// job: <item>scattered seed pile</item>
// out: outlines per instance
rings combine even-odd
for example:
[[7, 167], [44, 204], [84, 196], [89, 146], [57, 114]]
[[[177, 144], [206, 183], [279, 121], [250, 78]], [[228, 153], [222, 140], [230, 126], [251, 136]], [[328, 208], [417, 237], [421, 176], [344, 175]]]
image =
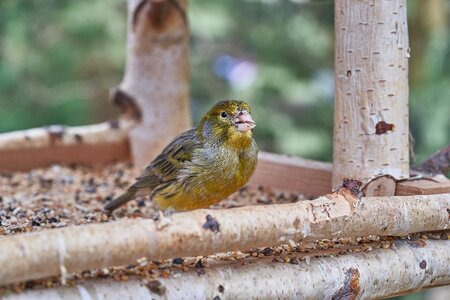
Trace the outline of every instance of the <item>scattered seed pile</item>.
[[[92, 223], [106, 222], [122, 218], [150, 218], [159, 215], [150, 199], [138, 198], [127, 205], [117, 210], [111, 216], [103, 211], [104, 204], [110, 201], [132, 183], [139, 172], [126, 163], [118, 163], [100, 167], [75, 166], [69, 167], [56, 165], [43, 169], [37, 169], [27, 173], [0, 173], [0, 235], [10, 235], [47, 229]], [[324, 240], [313, 243], [298, 243], [291, 241], [282, 246], [253, 249], [245, 252], [228, 252], [202, 257], [175, 258], [171, 260], [159, 261], [149, 261], [143, 257], [132, 265], [85, 271], [70, 275], [66, 278], [55, 277], [0, 287], [0, 294], [10, 291], [19, 292], [26, 288], [52, 287], [64, 284], [72, 285], [83, 280], [94, 278], [113, 278], [117, 280], [127, 280], [137, 278], [149, 282], [161, 276], [167, 277], [180, 272], [194, 271], [201, 275], [205, 273], [204, 269], [212, 265], [237, 263], [244, 264], [251, 263], [257, 260], [271, 260], [275, 262], [298, 264], [302, 259], [308, 262], [311, 257], [335, 255], [339, 253], [369, 251], [376, 248], [390, 248], [393, 239], [370, 236], [365, 238], [330, 240]], [[287, 203], [304, 200], [303, 195], [276, 193], [266, 188], [246, 187], [212, 208], [229, 208], [247, 205]]]
[[[116, 210], [111, 216], [103, 211], [103, 206], [124, 191], [140, 173], [124, 162], [112, 165], [97, 167], [88, 166], [65, 167], [57, 165], [44, 169], [37, 169], [27, 173], [0, 173], [0, 235], [10, 235], [25, 232], [76, 225], [105, 222], [126, 217], [131, 218], [150, 218], [159, 214], [150, 199], [140, 198], [130, 201], [128, 205]], [[274, 193], [266, 189], [246, 187], [212, 208], [230, 208], [253, 204], [288, 203], [303, 199], [302, 195]]]

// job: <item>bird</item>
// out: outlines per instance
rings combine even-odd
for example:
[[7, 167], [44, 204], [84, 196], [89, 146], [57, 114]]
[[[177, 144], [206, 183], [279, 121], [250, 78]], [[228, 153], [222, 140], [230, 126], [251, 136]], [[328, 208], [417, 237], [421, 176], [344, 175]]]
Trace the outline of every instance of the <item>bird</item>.
[[149, 196], [161, 211], [185, 211], [208, 207], [219, 202], [245, 185], [253, 174], [257, 165], [258, 147], [252, 135], [252, 130], [256, 125], [251, 115], [251, 108], [246, 102], [238, 100], [225, 100], [217, 103], [204, 115], [197, 127], [184, 132], [173, 139], [152, 162], [148, 164], [143, 172], [125, 192], [104, 206], [106, 211], [112, 211], [126, 203], [137, 196]]

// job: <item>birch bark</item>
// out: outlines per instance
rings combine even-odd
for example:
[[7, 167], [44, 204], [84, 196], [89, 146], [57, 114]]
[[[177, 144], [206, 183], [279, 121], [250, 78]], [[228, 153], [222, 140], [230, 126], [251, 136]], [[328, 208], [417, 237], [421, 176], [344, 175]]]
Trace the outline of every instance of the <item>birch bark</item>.
[[408, 127], [408, 62], [409, 54], [406, 7], [406, 0], [379, 1], [371, 0], [336, 0], [335, 5], [335, 56], [336, 90], [333, 153], [333, 188], [337, 188], [344, 178], [355, 178], [364, 182], [381, 175], [389, 175], [397, 179], [409, 178]]
[[450, 284], [450, 241], [398, 240], [391, 249], [379, 249], [366, 253], [340, 255], [336, 257], [313, 258], [310, 263], [302, 262], [298, 265], [267, 262], [236, 266], [220, 266], [203, 269], [205, 273], [201, 276], [194, 272], [180, 273], [175, 276], [154, 280], [146, 284], [135, 280], [127, 282], [116, 282], [109, 280], [100, 280], [82, 283], [74, 287], [29, 291], [19, 295], [11, 295], [3, 297], [4, 300], [83, 299], [122, 299], [126, 298], [139, 299], [370, 299], [383, 298], [395, 294], [404, 294], [416, 292], [423, 288]]
[[110, 223], [70, 227], [4, 237], [0, 241], [0, 249], [10, 249], [6, 251], [0, 251], [0, 282], [6, 284], [110, 266], [134, 264], [141, 256], [153, 260], [211, 254], [221, 252], [279, 245], [290, 241], [310, 241], [343, 237], [354, 237], [372, 235], [389, 236], [401, 236], [415, 232], [445, 230], [449, 228], [450, 194], [419, 196], [362, 198], [355, 207], [357, 200], [353, 194], [345, 190], [309, 201], [306, 200], [291, 204], [259, 206], [249, 206], [224, 210], [199, 210], [175, 214], [170, 217], [155, 221], [147, 219], [129, 219]]
[[[123, 80], [117, 89], [112, 95], [113, 101], [124, 107], [137, 106], [138, 112], [133, 117], [140, 119], [140, 123], [130, 132], [131, 149], [133, 160], [136, 166], [144, 166], [160, 153], [164, 146], [177, 135], [190, 127], [189, 92], [188, 24], [186, 10], [188, 0], [128, 0], [128, 31], [126, 68]], [[133, 105], [127, 105], [122, 102], [133, 102]]]

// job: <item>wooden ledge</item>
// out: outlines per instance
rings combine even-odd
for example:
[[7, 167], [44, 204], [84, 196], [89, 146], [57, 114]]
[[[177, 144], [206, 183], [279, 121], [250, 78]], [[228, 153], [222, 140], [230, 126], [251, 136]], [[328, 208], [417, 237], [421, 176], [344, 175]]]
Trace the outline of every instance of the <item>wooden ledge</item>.
[[402, 181], [398, 182], [396, 188], [396, 195], [408, 196], [409, 195], [424, 195], [437, 194], [450, 193], [450, 180], [442, 175], [441, 176], [432, 178], [427, 178], [414, 180]]
[[298, 158], [264, 152], [260, 152], [259, 157], [258, 166], [253, 176], [250, 181], [250, 184], [266, 186], [273, 188], [275, 190], [304, 193], [307, 197], [323, 195], [331, 192], [331, 183], [332, 165], [329, 163]]
[[0, 134], [0, 171], [27, 171], [34, 168], [43, 167], [56, 163], [68, 164], [77, 163], [89, 164], [102, 163], [129, 159], [128, 131], [132, 128], [132, 123], [125, 121], [111, 121], [98, 124], [72, 127], [56, 125], [47, 127], [31, 129]]
[[[44, 167], [54, 163], [70, 164], [75, 163], [93, 164], [98, 163], [106, 163], [130, 159], [130, 152], [128, 141], [128, 133], [132, 126], [130, 122], [118, 121], [91, 125], [72, 127], [53, 126], [0, 134], [0, 171], [26, 171], [33, 168]], [[249, 183], [253, 185], [267, 186], [277, 191], [304, 193], [308, 198], [331, 193], [332, 163], [309, 160], [283, 155], [261, 152], [256, 171]], [[390, 187], [390, 194], [399, 196], [450, 193], [450, 180], [443, 178], [422, 179], [394, 182], [394, 186]]]

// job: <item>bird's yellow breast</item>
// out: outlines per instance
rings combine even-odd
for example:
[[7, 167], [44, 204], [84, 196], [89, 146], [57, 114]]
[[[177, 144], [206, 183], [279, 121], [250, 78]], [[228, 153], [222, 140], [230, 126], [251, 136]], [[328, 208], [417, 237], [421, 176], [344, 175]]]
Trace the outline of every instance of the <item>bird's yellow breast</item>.
[[252, 143], [252, 145], [243, 151], [237, 151], [234, 149], [224, 147], [199, 149], [192, 161], [186, 164], [185, 168], [181, 170], [176, 181], [154, 194], [153, 198], [161, 209], [171, 208], [177, 210], [189, 210], [201, 208], [205, 208], [222, 200], [246, 184], [254, 171], [257, 163], [257, 151], [256, 144]]

